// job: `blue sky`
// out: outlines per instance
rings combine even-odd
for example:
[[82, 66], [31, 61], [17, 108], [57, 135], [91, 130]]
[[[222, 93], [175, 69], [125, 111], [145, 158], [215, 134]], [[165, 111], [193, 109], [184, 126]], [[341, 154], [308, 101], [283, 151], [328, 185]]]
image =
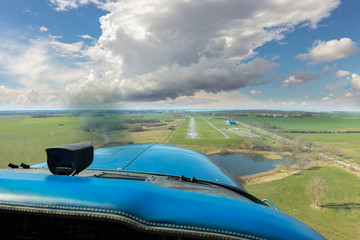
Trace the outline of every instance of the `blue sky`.
[[359, 110], [360, 100], [360, 56], [359, 52], [360, 32], [356, 24], [360, 22], [360, 2], [355, 0], [283, 1], [238, 0], [170, 1], [161, 0], [156, 2], [143, 0], [121, 1], [93, 0], [55, 0], [41, 1], [15, 0], [0, 2], [0, 109], [45, 109], [102, 108], [121, 109], [125, 108], [254, 109], [312, 110]]

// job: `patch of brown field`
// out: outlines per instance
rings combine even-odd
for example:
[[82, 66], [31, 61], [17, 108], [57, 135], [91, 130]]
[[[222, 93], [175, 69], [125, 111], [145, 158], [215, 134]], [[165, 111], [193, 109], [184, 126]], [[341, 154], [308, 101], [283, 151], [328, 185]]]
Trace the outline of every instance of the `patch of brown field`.
[[269, 160], [273, 160], [276, 161], [280, 160], [285, 156], [287, 156], [291, 154], [286, 152], [282, 153], [275, 152], [269, 151], [255, 151], [244, 149], [228, 149], [226, 150], [215, 150], [207, 152], [206, 153], [207, 155], [224, 154], [237, 154], [235, 153], [244, 154], [255, 154], [262, 155]]
[[281, 168], [277, 168], [266, 172], [250, 175], [241, 177], [237, 177], [239, 180], [243, 185], [254, 184], [258, 184], [272, 181], [281, 179], [293, 174], [294, 174], [300, 171], [301, 170], [282, 170]]
[[[286, 177], [297, 173], [301, 171], [297, 165], [294, 165], [290, 167], [286, 168], [280, 165], [275, 169], [266, 172], [245, 176], [241, 177], [237, 176], [236, 178], [244, 185], [253, 184], [258, 184], [272, 181], [281, 179]], [[339, 166], [335, 163], [326, 161], [319, 161], [315, 162], [310, 162], [303, 168], [306, 169], [317, 166]]]
[[317, 204], [312, 203], [310, 206], [310, 208], [317, 210], [321, 210], [320, 211], [324, 208], [323, 207], [315, 205]]
[[279, 154], [270, 153], [268, 154], [263, 154], [264, 157], [270, 160], [274, 160], [274, 161], [283, 159], [283, 156]]

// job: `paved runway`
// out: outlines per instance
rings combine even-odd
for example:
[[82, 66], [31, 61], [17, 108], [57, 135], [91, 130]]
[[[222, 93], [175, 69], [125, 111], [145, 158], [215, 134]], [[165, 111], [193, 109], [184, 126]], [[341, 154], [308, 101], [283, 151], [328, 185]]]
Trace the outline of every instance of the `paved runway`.
[[187, 134], [187, 138], [196, 139], [200, 138], [199, 137], [199, 135], [197, 129], [196, 122], [194, 118], [191, 118], [189, 124], [188, 132]]

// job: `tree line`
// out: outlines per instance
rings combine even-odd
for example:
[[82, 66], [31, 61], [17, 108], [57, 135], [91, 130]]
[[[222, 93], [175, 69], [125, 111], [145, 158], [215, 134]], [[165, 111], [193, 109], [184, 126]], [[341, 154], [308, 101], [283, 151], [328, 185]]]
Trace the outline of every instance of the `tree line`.
[[143, 129], [143, 125], [147, 125], [151, 124], [152, 125], [161, 124], [159, 119], [125, 119], [123, 120], [110, 120], [94, 121], [90, 121], [83, 124], [80, 127], [83, 131], [90, 132], [107, 133], [115, 131], [125, 130], [127, 129], [130, 131], [135, 132], [142, 131]]

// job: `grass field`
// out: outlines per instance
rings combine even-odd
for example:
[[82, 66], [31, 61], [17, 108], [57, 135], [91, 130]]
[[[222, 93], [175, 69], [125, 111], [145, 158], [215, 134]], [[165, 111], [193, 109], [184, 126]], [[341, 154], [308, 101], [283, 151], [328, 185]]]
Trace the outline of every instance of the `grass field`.
[[[283, 179], [261, 184], [249, 185], [244, 186], [249, 192], [261, 199], [266, 198], [270, 199], [280, 210], [300, 220], [321, 233], [328, 239], [335, 239], [339, 240], [344, 239], [360, 239], [360, 178], [346, 171], [336, 167], [315, 167]], [[330, 187], [327, 191], [323, 201], [324, 207], [321, 211], [310, 206], [312, 203], [310, 196], [305, 193], [306, 186], [314, 176], [320, 176], [325, 179]]]
[[46, 161], [46, 157], [45, 148], [65, 144], [86, 141], [96, 140], [99, 137], [93, 133], [81, 131], [79, 127], [81, 119], [77, 117], [62, 117], [40, 118], [31, 118], [28, 116], [0, 116], [0, 167], [7, 167], [8, 162], [9, 163], [19, 164], [23, 162], [27, 164], [32, 164]]
[[[360, 130], [360, 116], [356, 115], [352, 116], [340, 115], [319, 114], [319, 115], [311, 117], [296, 118], [284, 117], [266, 117], [244, 116], [237, 117], [235, 118], [241, 121], [251, 122], [259, 125], [264, 122], [268, 122], [270, 125], [274, 125], [289, 130], [310, 130], [321, 131], [323, 130], [337, 132], [342, 132], [350, 130]], [[314, 142], [319, 143], [323, 146], [324, 151], [333, 154], [356, 163], [360, 163], [360, 150], [359, 146], [360, 142], [360, 133], [287, 133], [290, 135], [301, 137], [304, 139], [308, 139]], [[333, 149], [328, 148], [333, 146]]]
[[219, 138], [221, 139], [225, 137], [217, 131], [208, 123], [201, 117], [196, 117], [195, 119], [197, 127], [197, 128], [200, 138], [208, 138], [212, 139]]
[[256, 124], [260, 124], [264, 122], [268, 122], [272, 125], [280, 126], [284, 129], [291, 130], [320, 130], [337, 131], [356, 130], [360, 130], [360, 116], [354, 116], [350, 117], [346, 116], [332, 116], [324, 115], [322, 116], [318, 116], [298, 118], [280, 117], [265, 117], [245, 116], [233, 117], [236, 119], [242, 121], [250, 122]]
[[321, 143], [335, 147], [347, 158], [351, 158], [360, 160], [360, 133], [344, 133], [316, 134], [303, 134], [295, 133], [292, 135], [301, 137], [305, 139], [309, 139], [315, 142]]

